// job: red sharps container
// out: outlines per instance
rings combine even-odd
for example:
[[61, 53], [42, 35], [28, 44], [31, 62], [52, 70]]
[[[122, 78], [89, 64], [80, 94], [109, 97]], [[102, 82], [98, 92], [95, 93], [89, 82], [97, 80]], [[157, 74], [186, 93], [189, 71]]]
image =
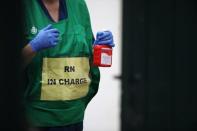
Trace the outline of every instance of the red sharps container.
[[111, 46], [103, 45], [94, 45], [93, 52], [93, 63], [95, 66], [104, 67], [111, 67], [112, 63], [112, 48]]

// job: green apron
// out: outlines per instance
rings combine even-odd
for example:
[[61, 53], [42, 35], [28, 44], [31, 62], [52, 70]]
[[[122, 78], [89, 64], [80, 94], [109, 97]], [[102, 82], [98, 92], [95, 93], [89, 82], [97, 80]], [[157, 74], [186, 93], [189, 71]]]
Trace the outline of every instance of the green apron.
[[84, 0], [65, 0], [69, 17], [56, 23], [51, 21], [46, 15], [36, 0], [24, 0], [25, 14], [25, 30], [26, 40], [29, 41], [33, 39], [37, 35], [38, 31], [50, 24], [51, 24], [60, 31], [59, 42], [57, 46], [53, 48], [46, 49], [37, 53], [29, 65], [27, 69], [28, 83], [25, 92], [25, 103], [27, 118], [33, 126], [44, 127], [62, 126], [77, 123], [83, 121], [85, 109], [88, 103], [97, 92], [98, 90], [100, 75], [98, 67], [92, 67], [92, 43], [93, 37], [90, 22], [89, 14]]

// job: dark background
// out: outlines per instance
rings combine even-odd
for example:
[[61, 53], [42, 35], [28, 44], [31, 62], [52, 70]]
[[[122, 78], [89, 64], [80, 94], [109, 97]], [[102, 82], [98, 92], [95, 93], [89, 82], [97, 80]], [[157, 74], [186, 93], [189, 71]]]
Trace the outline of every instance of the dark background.
[[24, 123], [23, 110], [21, 98], [21, 88], [20, 83], [21, 85], [20, 56], [20, 50], [22, 43], [23, 38], [22, 31], [22, 20], [21, 4], [20, 0], [4, 0], [6, 1], [1, 1], [0, 8], [0, 56], [1, 60], [0, 65], [0, 130], [3, 131], [22, 131], [24, 130], [23, 126], [25, 125]]
[[197, 53], [196, 49], [197, 39], [197, 0], [123, 0], [123, 46], [122, 85], [122, 108], [121, 119], [122, 121], [121, 126], [122, 131], [145, 131], [149, 129], [160, 131], [174, 131], [182, 129], [186, 131], [193, 130], [197, 130], [197, 98], [196, 69], [197, 65], [196, 59]]

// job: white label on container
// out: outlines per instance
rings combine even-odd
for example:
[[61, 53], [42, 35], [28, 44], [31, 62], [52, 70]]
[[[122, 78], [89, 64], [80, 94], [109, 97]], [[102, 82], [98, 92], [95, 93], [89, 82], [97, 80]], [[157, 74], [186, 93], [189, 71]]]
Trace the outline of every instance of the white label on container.
[[111, 65], [112, 63], [111, 59], [113, 58], [106, 53], [102, 53], [101, 56], [101, 64], [106, 65]]

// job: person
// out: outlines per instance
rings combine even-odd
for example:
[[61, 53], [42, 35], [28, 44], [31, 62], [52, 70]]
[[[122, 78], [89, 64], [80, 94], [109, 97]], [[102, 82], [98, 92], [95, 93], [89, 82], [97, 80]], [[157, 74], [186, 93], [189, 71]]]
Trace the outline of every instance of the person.
[[114, 47], [113, 34], [109, 31], [104, 31], [98, 32], [95, 39], [92, 31], [88, 9], [84, 0], [24, 0], [24, 16], [25, 29], [24, 31], [26, 43], [22, 51], [27, 78], [27, 82], [24, 94], [24, 101], [26, 117], [32, 128], [38, 129], [41, 131], [83, 131], [83, 125], [84, 113], [88, 104], [98, 91], [100, 76], [99, 68], [93, 65], [93, 48], [94, 44], [105, 44]]

